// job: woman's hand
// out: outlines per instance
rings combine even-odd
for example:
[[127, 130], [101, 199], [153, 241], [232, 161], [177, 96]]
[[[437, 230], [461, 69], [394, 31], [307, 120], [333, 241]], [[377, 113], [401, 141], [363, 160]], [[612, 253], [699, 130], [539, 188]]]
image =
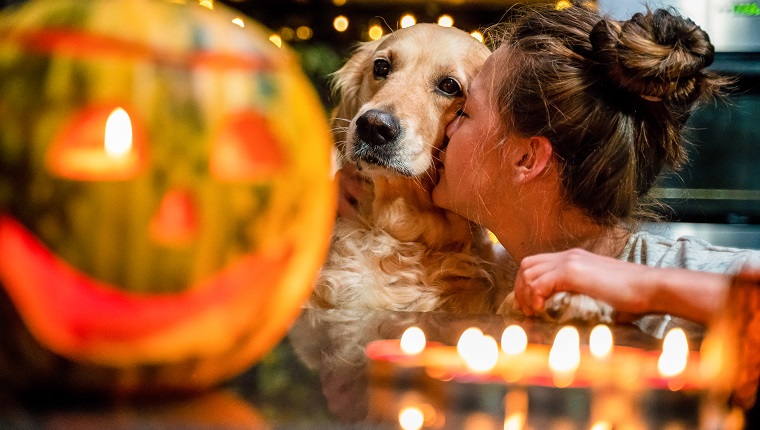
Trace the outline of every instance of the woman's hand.
[[544, 310], [545, 302], [554, 294], [562, 291], [585, 294], [608, 303], [619, 312], [634, 314], [646, 312], [649, 305], [648, 301], [652, 288], [646, 281], [648, 273], [652, 268], [642, 265], [624, 262], [616, 259], [595, 254], [579, 249], [573, 249], [562, 252], [541, 254], [523, 258], [515, 282], [515, 307], [527, 315], [533, 315]]
[[362, 177], [358, 172], [354, 164], [350, 163], [346, 163], [341, 169], [336, 172], [334, 180], [338, 183], [338, 204], [337, 211], [339, 216], [346, 218], [355, 220], [359, 218], [359, 202], [365, 199], [369, 192], [367, 180]]
[[576, 249], [561, 252], [535, 255], [522, 260], [515, 282], [515, 307], [527, 315], [532, 315], [544, 309], [546, 300], [554, 294], [563, 291], [584, 294], [607, 303], [623, 315], [623, 319], [646, 313], [667, 313], [701, 323], [707, 323], [723, 304], [732, 279], [731, 275], [675, 268], [661, 268], [626, 262]]

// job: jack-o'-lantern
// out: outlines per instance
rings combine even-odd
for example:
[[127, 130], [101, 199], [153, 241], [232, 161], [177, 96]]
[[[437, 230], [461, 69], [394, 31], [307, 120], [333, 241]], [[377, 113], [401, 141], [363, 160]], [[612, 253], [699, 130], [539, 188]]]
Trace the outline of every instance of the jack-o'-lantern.
[[227, 7], [157, 0], [40, 0], [5, 9], [0, 17], [0, 384], [25, 389], [136, 392], [201, 390], [233, 377], [254, 364], [282, 338], [307, 298], [329, 242], [335, 195], [329, 172], [330, 135], [322, 106], [292, 53], [269, 42], [265, 28]]

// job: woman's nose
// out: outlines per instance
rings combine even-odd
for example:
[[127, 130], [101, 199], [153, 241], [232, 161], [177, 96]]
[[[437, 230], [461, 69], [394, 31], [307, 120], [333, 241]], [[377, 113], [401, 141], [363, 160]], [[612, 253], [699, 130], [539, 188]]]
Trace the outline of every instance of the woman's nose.
[[448, 124], [445, 130], [445, 132], [446, 136], [450, 139], [452, 136], [458, 129], [461, 123], [461, 117], [458, 116]]

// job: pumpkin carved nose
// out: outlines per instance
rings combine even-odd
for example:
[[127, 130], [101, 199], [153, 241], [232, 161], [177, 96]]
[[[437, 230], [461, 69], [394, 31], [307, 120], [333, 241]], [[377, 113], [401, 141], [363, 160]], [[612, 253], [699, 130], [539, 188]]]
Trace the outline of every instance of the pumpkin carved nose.
[[150, 224], [150, 236], [156, 244], [174, 247], [188, 245], [196, 237], [198, 229], [197, 208], [193, 195], [187, 190], [179, 189], [173, 189], [164, 195], [157, 211], [152, 218]]

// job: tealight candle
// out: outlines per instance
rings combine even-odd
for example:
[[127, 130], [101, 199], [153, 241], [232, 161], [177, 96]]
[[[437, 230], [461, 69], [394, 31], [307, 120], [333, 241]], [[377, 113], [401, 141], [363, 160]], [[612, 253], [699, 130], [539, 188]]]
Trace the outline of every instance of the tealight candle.
[[564, 326], [557, 334], [549, 354], [549, 367], [556, 372], [571, 372], [577, 369], [580, 363], [579, 333], [575, 327]]
[[611, 331], [608, 326], [601, 324], [594, 327], [590, 333], [589, 346], [590, 353], [597, 359], [606, 359], [611, 355], [614, 345]]
[[464, 356], [463, 357], [467, 366], [471, 369], [477, 372], [486, 372], [492, 369], [497, 365], [499, 350], [497, 342], [492, 336], [485, 335], [480, 338], [478, 346], [471, 353]]
[[477, 353], [477, 349], [483, 336], [483, 332], [479, 329], [471, 326], [462, 333], [457, 344], [457, 351], [460, 356], [466, 360], [466, 357]]
[[561, 387], [565, 387], [571, 384], [573, 380], [575, 370], [579, 367], [581, 358], [580, 353], [580, 344], [579, 333], [575, 327], [565, 326], [557, 334], [553, 344], [549, 353], [548, 361], [549, 367], [553, 373], [553, 379], [556, 386]]
[[413, 326], [406, 329], [402, 335], [400, 341], [400, 348], [405, 354], [412, 355], [418, 354], [425, 349], [426, 343], [426, 338], [424, 332], [419, 327]]
[[689, 352], [688, 343], [684, 331], [680, 328], [674, 328], [667, 333], [663, 341], [663, 348], [657, 364], [658, 372], [664, 377], [672, 377], [681, 374], [686, 368]]
[[120, 180], [129, 178], [138, 172], [141, 166], [140, 133], [134, 135], [132, 122], [128, 113], [121, 106], [111, 110], [104, 108], [94, 108], [80, 113], [61, 131], [54, 142], [46, 160], [48, 167], [52, 173], [65, 178], [80, 180]]
[[528, 342], [526, 332], [519, 326], [514, 324], [507, 327], [502, 334], [501, 343], [502, 350], [509, 355], [516, 355], [525, 351]]
[[400, 427], [404, 430], [417, 430], [423, 427], [424, 421], [424, 414], [419, 408], [411, 406], [402, 409], [399, 414], [399, 423]]

